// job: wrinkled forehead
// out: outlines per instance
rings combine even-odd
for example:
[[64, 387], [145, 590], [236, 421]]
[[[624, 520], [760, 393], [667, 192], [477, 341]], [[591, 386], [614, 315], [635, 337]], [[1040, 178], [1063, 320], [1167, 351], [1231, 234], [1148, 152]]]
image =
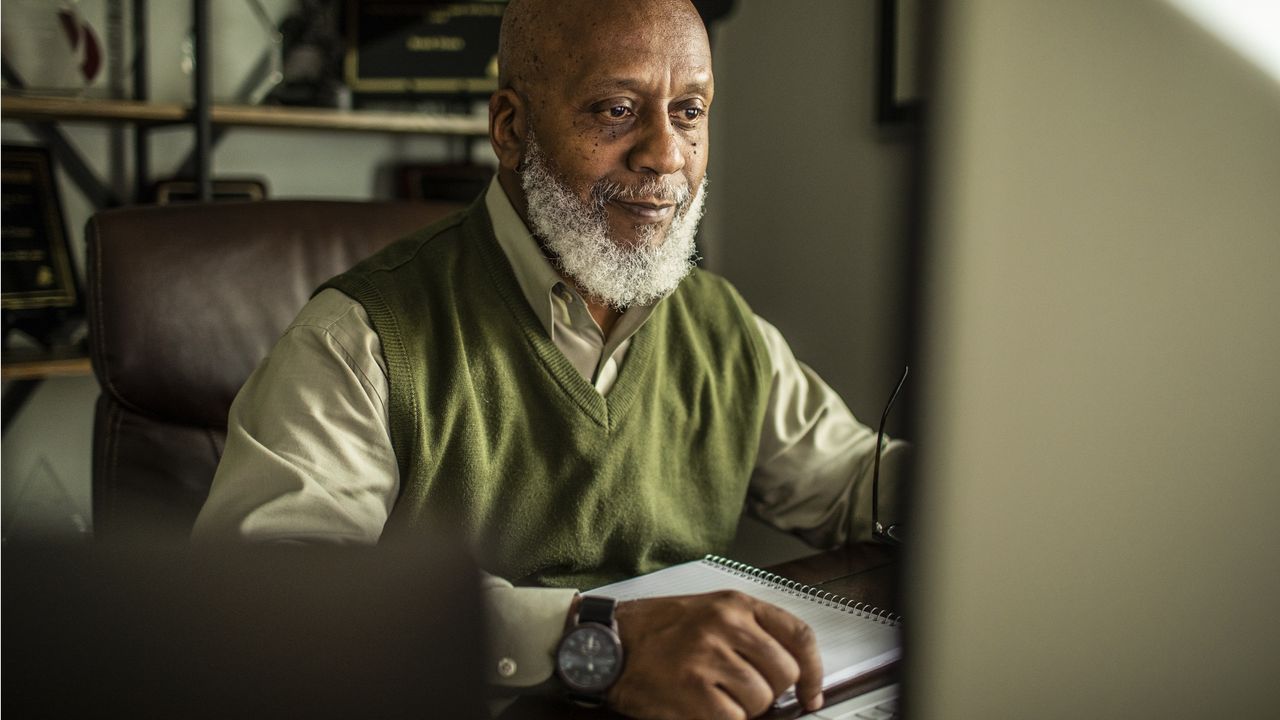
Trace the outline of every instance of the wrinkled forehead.
[[713, 76], [710, 59], [696, 53], [683, 53], [664, 50], [652, 51], [637, 48], [633, 49], [615, 49], [576, 65], [569, 65], [563, 68], [556, 88], [567, 95], [600, 95], [615, 91], [624, 91], [637, 93], [666, 92], [676, 95], [694, 92], [710, 94], [713, 84]]

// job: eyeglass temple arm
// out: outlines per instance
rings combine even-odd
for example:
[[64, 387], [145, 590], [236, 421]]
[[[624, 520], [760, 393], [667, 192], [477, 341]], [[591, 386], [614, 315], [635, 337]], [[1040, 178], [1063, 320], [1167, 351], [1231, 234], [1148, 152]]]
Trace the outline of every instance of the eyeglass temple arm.
[[905, 366], [901, 377], [889, 398], [881, 417], [877, 434], [877, 445], [874, 459], [873, 474], [872, 521], [872, 533], [880, 533], [884, 530], [878, 519], [879, 495], [879, 476], [885, 424], [891, 409], [902, 388], [909, 373], [909, 366]]

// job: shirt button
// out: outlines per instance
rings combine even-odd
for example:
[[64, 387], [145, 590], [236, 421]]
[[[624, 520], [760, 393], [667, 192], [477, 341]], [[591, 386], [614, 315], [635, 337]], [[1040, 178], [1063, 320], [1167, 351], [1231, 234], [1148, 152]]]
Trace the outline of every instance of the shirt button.
[[509, 678], [515, 675], [517, 671], [517, 664], [513, 659], [505, 657], [499, 660], [497, 668], [499, 675], [504, 678]]

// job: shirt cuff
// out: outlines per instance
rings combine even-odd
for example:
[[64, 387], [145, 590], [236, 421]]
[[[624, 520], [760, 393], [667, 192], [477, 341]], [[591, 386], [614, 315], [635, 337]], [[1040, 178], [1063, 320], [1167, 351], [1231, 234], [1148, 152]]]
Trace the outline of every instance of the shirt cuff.
[[554, 670], [554, 654], [564, 631], [567, 616], [577, 591], [573, 589], [514, 587], [502, 580], [491, 577], [486, 579], [484, 591], [489, 613], [489, 637], [490, 653], [485, 677], [490, 684], [514, 688], [529, 688], [547, 682]]

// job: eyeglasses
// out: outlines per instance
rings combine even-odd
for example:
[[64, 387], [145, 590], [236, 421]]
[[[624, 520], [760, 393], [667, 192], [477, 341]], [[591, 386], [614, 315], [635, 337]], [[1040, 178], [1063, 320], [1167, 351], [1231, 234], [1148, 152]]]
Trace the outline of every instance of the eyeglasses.
[[882, 525], [879, 519], [879, 475], [884, 443], [884, 429], [888, 415], [905, 382], [909, 373], [909, 366], [907, 366], [889, 398], [881, 418], [877, 435], [877, 445], [873, 470], [872, 507], [872, 535], [874, 539], [897, 545], [903, 543], [902, 526], [900, 522], [894, 523], [886, 527]]

